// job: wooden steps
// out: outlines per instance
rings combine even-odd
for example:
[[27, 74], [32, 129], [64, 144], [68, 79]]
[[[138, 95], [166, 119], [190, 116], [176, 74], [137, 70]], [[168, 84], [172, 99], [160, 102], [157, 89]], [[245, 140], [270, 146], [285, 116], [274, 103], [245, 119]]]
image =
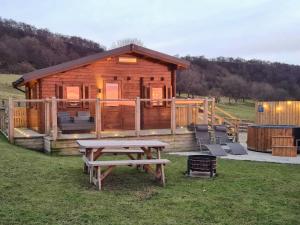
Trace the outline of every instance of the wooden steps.
[[275, 156], [279, 156], [296, 157], [297, 155], [297, 148], [298, 147], [294, 146], [294, 137], [292, 136], [273, 136], [272, 139], [272, 155]]

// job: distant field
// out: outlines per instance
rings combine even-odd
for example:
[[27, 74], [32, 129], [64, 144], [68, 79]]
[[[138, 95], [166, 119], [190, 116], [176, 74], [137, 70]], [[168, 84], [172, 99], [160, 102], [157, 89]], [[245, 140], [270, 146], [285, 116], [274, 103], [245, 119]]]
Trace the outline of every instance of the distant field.
[[233, 102], [229, 103], [228, 98], [222, 98], [221, 102], [217, 104], [218, 107], [224, 110], [232, 115], [241, 119], [253, 121], [255, 120], [255, 102], [252, 100], [245, 100], [245, 102], [242, 102], [240, 101], [236, 103]]
[[20, 75], [6, 74], [0, 74], [0, 99], [6, 99], [9, 97], [20, 98], [24, 98], [24, 94], [20, 91], [13, 88], [12, 86], [12, 82], [16, 80], [20, 77]]

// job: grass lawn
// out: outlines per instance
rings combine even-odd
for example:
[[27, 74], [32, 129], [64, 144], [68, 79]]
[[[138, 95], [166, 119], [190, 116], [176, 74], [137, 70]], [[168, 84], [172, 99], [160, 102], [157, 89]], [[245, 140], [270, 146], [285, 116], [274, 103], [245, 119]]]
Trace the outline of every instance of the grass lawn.
[[88, 176], [82, 173], [82, 162], [80, 157], [68, 157], [50, 156], [10, 145], [0, 136], [0, 224], [141, 224], [232, 224], [264, 224], [268, 225], [275, 224], [299, 225], [300, 215], [300, 166], [236, 161], [228, 160], [218, 160], [218, 178], [208, 180], [188, 178], [183, 175], [186, 164], [186, 158], [166, 155], [172, 162], [166, 169], [167, 184], [166, 188], [159, 187], [148, 175], [128, 167], [117, 168], [104, 185], [104, 191], [98, 192], [88, 181]]
[[16, 80], [20, 77], [20, 75], [6, 74], [0, 74], [0, 99], [6, 99], [9, 97], [20, 98], [24, 98], [24, 94], [20, 91], [13, 88], [12, 86], [12, 82]]
[[[218, 107], [224, 110], [234, 116], [241, 119], [253, 121], [255, 120], [255, 102], [252, 100], [245, 100], [245, 102], [242, 102], [240, 101], [236, 103], [234, 103], [233, 99], [231, 103], [228, 102], [228, 98], [222, 98], [220, 103], [217, 104]], [[217, 110], [217, 113], [221, 116], [223, 116], [221, 112], [220, 114]]]

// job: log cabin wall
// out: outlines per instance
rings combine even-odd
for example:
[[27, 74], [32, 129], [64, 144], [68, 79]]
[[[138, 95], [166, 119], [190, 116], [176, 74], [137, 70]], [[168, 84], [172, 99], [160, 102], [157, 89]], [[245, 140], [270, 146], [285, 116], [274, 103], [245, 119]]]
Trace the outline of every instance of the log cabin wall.
[[[163, 88], [163, 98], [171, 98], [174, 94], [175, 87], [172, 83], [175, 79], [175, 69], [169, 65], [158, 61], [134, 54], [126, 54], [97, 61], [89, 65], [45, 77], [38, 81], [40, 90], [40, 98], [50, 98], [54, 96], [58, 98], [66, 98], [66, 86], [80, 86], [80, 98], [93, 98], [100, 97], [101, 99], [106, 98], [105, 93], [105, 83], [117, 83], [119, 86], [119, 98], [126, 99], [135, 99], [136, 97], [147, 98], [151, 97], [152, 88]], [[102, 129], [134, 129], [134, 105], [128, 105], [110, 106], [104, 105], [102, 109]], [[164, 104], [160, 106], [154, 106], [149, 103], [143, 103], [141, 107], [141, 129], [153, 129], [170, 128], [170, 122], [171, 112], [169, 104]], [[78, 107], [68, 107], [68, 105], [63, 103], [58, 103], [58, 111], [66, 111], [70, 112], [71, 116], [75, 116], [78, 111], [89, 111], [94, 115], [95, 111], [95, 107], [93, 103], [82, 105]], [[119, 57], [137, 57], [137, 63], [125, 63], [119, 62]], [[40, 126], [44, 127], [43, 120], [40, 120]], [[44, 112], [41, 109], [41, 119]]]

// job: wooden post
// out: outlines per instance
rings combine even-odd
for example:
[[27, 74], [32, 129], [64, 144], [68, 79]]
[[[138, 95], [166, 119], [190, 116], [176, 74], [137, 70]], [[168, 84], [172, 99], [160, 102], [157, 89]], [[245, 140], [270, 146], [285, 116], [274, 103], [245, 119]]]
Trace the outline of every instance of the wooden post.
[[209, 111], [208, 106], [208, 98], [205, 98], [204, 101], [204, 109], [203, 122], [204, 124], [208, 124], [208, 109]]
[[48, 98], [47, 97], [44, 103], [45, 105], [44, 109], [45, 111], [45, 134], [48, 134], [49, 136], [50, 132], [50, 105], [49, 105], [50, 103]]
[[[193, 113], [192, 110], [193, 112], [192, 106], [193, 105], [188, 103], [187, 110], [187, 126], [191, 125], [193, 122]], [[195, 122], [196, 124], [196, 121]]]
[[238, 118], [236, 121], [236, 134], [235, 141], [238, 142], [239, 142], [239, 133], [240, 121]]
[[140, 134], [140, 126], [141, 118], [140, 101], [140, 97], [138, 97], [136, 98], [135, 111], [135, 130], [136, 136], [139, 136]]
[[14, 143], [14, 103], [12, 98], [10, 96], [8, 103], [8, 135], [9, 141], [10, 143]]
[[172, 97], [171, 108], [171, 133], [174, 134], [175, 134], [176, 128], [176, 104], [175, 99], [176, 101], [175, 97]]
[[52, 106], [52, 136], [53, 140], [56, 140], [57, 138], [58, 129], [57, 124], [57, 101], [55, 97], [52, 97], [52, 102], [51, 100]]
[[96, 135], [97, 139], [100, 139], [101, 137], [101, 132], [102, 126], [101, 121], [102, 123], [101, 118], [101, 103], [99, 97], [98, 99], [97, 97], [96, 101], [95, 105], [96, 103], [95, 109], [96, 107]]
[[215, 122], [215, 100], [216, 99], [212, 98], [211, 103], [211, 125], [214, 126]]

